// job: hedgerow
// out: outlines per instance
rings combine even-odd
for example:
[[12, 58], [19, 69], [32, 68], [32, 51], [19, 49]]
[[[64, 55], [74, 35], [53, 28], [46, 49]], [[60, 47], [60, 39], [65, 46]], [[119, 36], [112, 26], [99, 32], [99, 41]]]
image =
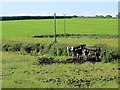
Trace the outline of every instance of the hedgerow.
[[[12, 52], [20, 52], [22, 54], [30, 54], [39, 55], [43, 55], [48, 54], [52, 56], [67, 56], [67, 51], [66, 49], [67, 45], [61, 45], [50, 43], [52, 44], [48, 44], [32, 43], [24, 43], [26, 44], [20, 43], [4, 43], [2, 46], [2, 50], [7, 52], [11, 51]], [[100, 46], [101, 50], [101, 54], [100, 55], [103, 62], [108, 63], [106, 62], [118, 61], [119, 58], [120, 60], [120, 54], [118, 52], [118, 48], [114, 48], [107, 45], [103, 45], [99, 44], [100, 45], [95, 45], [91, 47], [95, 48], [99, 48]]]
[[[65, 33], [67, 34], [56, 34], [56, 37], [62, 37], [60, 38], [64, 37], [69, 38], [70, 37], [74, 38], [72, 37], [79, 38], [84, 37], [93, 38], [97, 38], [95, 39], [100, 38], [119, 38], [119, 35], [115, 35], [103, 34], [71, 34]], [[32, 36], [32, 38], [54, 38], [54, 35], [36, 35], [38, 36], [34, 35], [36, 36]]]

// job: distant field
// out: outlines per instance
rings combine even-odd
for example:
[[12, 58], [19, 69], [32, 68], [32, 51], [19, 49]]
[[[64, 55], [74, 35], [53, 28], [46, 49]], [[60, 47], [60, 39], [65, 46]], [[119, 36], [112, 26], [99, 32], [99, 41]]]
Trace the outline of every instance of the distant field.
[[[25, 37], [37, 35], [46, 34], [54, 34], [54, 20], [50, 19], [46, 20], [21, 20], [7, 21], [3, 21], [2, 24], [2, 32], [3, 38], [18, 37]], [[82, 34], [86, 34], [84, 33], [91, 34], [114, 34], [114, 35], [118, 34], [118, 29], [117, 25], [118, 23], [117, 19], [95, 19], [85, 18], [81, 18], [77, 19], [73, 18], [74, 19], [66, 19], [66, 33], [70, 33], [75, 34], [75, 33]], [[57, 33], [61, 34], [62, 33], [64, 32], [64, 20], [62, 19], [57, 19]]]

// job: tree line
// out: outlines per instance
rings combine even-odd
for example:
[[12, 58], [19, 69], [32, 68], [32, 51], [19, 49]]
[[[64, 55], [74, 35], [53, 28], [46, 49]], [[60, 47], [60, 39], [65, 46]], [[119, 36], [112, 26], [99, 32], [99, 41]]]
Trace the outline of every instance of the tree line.
[[79, 18], [77, 17], [82, 18], [118, 18], [119, 15], [116, 15], [116, 17], [114, 17], [111, 15], [105, 15], [107, 16], [101, 15], [89, 16], [78, 16], [74, 15], [74, 17]]
[[[53, 16], [2, 16], [4, 17], [0, 17], [1, 19], [1, 20], [5, 21], [6, 20], [21, 20], [34, 19], [53, 19], [55, 17]], [[64, 18], [64, 16], [56, 16], [56, 19], [60, 19]], [[74, 16], [65, 16], [65, 18], [72, 18]]]
[[[7, 20], [21, 20], [34, 19], [52, 19], [55, 17], [53, 16], [2, 16], [1, 18], [0, 16], [0, 20], [4, 21]], [[103, 15], [89, 16], [80, 16], [75, 15], [71, 16], [66, 16], [65, 17], [66, 18], [115, 18], [110, 15], [103, 16]], [[64, 17], [65, 16], [63, 16], [56, 16], [56, 19], [63, 19]], [[120, 13], [117, 13], [119, 14], [115, 16], [118, 18], [120, 17]]]

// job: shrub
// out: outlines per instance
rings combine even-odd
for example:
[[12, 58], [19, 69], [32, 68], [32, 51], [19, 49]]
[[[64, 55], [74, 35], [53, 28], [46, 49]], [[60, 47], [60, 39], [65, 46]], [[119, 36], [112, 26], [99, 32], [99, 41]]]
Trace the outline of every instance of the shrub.
[[13, 44], [9, 43], [7, 43], [3, 45], [2, 48], [3, 51], [11, 51], [15, 52], [16, 51], [20, 51], [21, 45], [23, 44], [19, 43], [21, 44], [17, 44], [11, 43]]
[[5, 51], [10, 51], [11, 49], [11, 45], [7, 44], [5, 44], [2, 46], [2, 50]]
[[15, 51], [20, 51], [20, 50], [22, 43], [20, 44], [16, 44], [12, 45], [12, 49], [13, 53]]
[[57, 56], [57, 50], [56, 46], [52, 46], [49, 51], [50, 54], [54, 56]]
[[44, 54], [44, 52], [43, 52], [45, 48], [44, 45], [41, 44], [40, 47], [40, 54]]
[[66, 46], [62, 46], [64, 47], [61, 47], [62, 51], [62, 55], [61, 53], [62, 56], [67, 56], [67, 51]]
[[38, 43], [37, 42], [34, 46], [35, 53], [39, 53], [40, 49], [40, 44]]
[[62, 55], [63, 51], [63, 49], [62, 48], [58, 48], [57, 51], [57, 55], [60, 56]]
[[[35, 54], [39, 53], [42, 54], [49, 54], [55, 56], [67, 56], [67, 54], [66, 45], [61, 44], [63, 45], [54, 44], [52, 43], [47, 45], [47, 44], [31, 43], [26, 44], [20, 43], [13, 43], [9, 42], [11, 43], [6, 43], [2, 44], [2, 50], [5, 51], [11, 51], [15, 52], [16, 51], [20, 51], [21, 53], [28, 54], [28, 53]], [[98, 49], [97, 48], [101, 47], [99, 48], [101, 48], [101, 52], [100, 53], [101, 59], [102, 61], [108, 63], [106, 62], [118, 61], [119, 58], [120, 60], [120, 54], [118, 52], [118, 48], [114, 48], [107, 45], [97, 44], [99, 45], [95, 45], [91, 47]]]
[[114, 48], [107, 45], [103, 45], [100, 44], [92, 46], [96, 48], [100, 47], [101, 49], [101, 55], [100, 53], [102, 61], [106, 63], [108, 62], [117, 61], [119, 58], [120, 60], [120, 54], [118, 52], [118, 48]]
[[25, 52], [30, 53], [32, 53], [30, 52], [34, 49], [33, 48], [30, 44], [28, 44], [23, 47], [23, 48]]
[[48, 54], [50, 50], [53, 45], [52, 42], [51, 44], [45, 45], [43, 46], [45, 47], [44, 50], [44, 54]]

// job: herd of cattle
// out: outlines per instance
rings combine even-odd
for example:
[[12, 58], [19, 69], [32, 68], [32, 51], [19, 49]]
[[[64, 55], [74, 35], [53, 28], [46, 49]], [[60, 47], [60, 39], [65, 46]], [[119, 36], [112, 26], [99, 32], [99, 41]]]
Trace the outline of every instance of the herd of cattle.
[[78, 58], [80, 60], [84, 60], [85, 61], [90, 60], [94, 60], [101, 61], [100, 55], [101, 49], [100, 48], [94, 49], [90, 48], [86, 48], [86, 45], [84, 44], [82, 45], [69, 47], [68, 45], [67, 50], [68, 56], [72, 56]]

